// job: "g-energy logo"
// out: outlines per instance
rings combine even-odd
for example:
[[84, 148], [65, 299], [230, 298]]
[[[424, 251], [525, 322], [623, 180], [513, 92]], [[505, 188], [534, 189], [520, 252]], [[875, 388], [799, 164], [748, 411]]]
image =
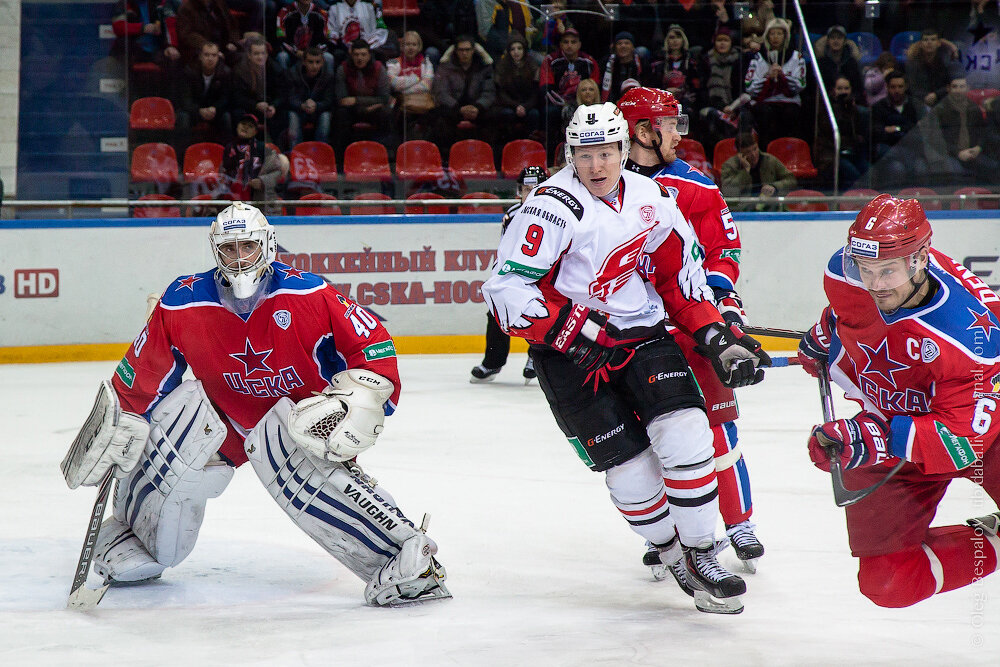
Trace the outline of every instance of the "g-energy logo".
[[592, 438], [587, 441], [587, 446], [592, 447], [603, 442], [620, 433], [624, 430], [626, 424], [622, 423], [610, 431]]

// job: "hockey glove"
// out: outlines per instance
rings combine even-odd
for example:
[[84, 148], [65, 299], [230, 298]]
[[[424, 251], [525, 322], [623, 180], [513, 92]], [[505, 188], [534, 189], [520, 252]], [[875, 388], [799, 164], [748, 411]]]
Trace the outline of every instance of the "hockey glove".
[[842, 419], [830, 422], [814, 427], [808, 443], [810, 458], [817, 467], [829, 473], [831, 466], [831, 456], [839, 456], [842, 469], [847, 470], [881, 463], [892, 457], [888, 454], [889, 424], [873, 413], [863, 412], [851, 419]]
[[749, 323], [744, 309], [742, 301], [738, 294], [733, 290], [720, 287], [712, 287], [712, 289], [717, 307], [727, 325], [735, 324], [742, 327]]
[[713, 368], [723, 385], [729, 388], [734, 388], [752, 385], [761, 382], [765, 376], [763, 368], [771, 365], [771, 358], [762, 349], [758, 341], [742, 332], [734, 323], [725, 328], [716, 322], [701, 328], [693, 336], [700, 343], [694, 347], [697, 352], [711, 361]]
[[567, 303], [560, 310], [553, 325], [545, 336], [544, 342], [552, 347], [568, 356], [573, 363], [589, 372], [602, 367], [609, 361], [621, 343], [619, 330], [613, 325], [609, 324], [605, 316], [580, 304]]
[[802, 367], [806, 372], [814, 377], [819, 377], [819, 365], [827, 365], [829, 361], [829, 355], [834, 319], [828, 305], [818, 322], [804, 335], [799, 344], [797, 357]]

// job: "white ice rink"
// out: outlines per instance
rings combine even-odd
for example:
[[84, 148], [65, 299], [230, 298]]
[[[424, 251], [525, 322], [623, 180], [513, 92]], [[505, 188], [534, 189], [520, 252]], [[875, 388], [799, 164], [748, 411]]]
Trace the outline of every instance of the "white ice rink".
[[[804, 445], [808, 428], [820, 418], [817, 384], [798, 368], [773, 369], [763, 385], [740, 391], [740, 437], [751, 472], [758, 533], [767, 550], [756, 575], [746, 575], [745, 613], [735, 616], [704, 615], [671, 581], [655, 582], [640, 561], [644, 546], [609, 502], [602, 477], [587, 470], [557, 429], [537, 384], [525, 388], [519, 374], [524, 355], [514, 355], [496, 383], [470, 386], [467, 372], [480, 358], [472, 355], [402, 356], [403, 396], [380, 441], [361, 461], [416, 522], [427, 511], [454, 598], [395, 610], [364, 607], [361, 582], [298, 530], [269, 497], [248, 465], [241, 468], [223, 496], [210, 502], [197, 547], [187, 560], [150, 585], [111, 589], [97, 609], [87, 614], [64, 609], [96, 489], [67, 490], [57, 465], [91, 406], [99, 381], [113, 373], [114, 362], [0, 366], [0, 665], [429, 665], [727, 665], [997, 665], [1000, 634], [1000, 575], [902, 610], [879, 609], [857, 592], [856, 563], [848, 551], [842, 510], [833, 505], [828, 476], [811, 466]], [[941, 506], [936, 524], [955, 523], [996, 509], [970, 482], [955, 482]], [[725, 565], [739, 567], [729, 549], [721, 557]], [[842, 415], [853, 414], [846, 403], [837, 403]]]

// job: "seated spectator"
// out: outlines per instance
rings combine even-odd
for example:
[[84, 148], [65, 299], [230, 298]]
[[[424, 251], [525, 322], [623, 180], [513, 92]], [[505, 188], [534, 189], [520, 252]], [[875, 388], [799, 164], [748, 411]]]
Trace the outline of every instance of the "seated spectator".
[[530, 6], [521, 0], [492, 0], [492, 9], [490, 19], [490, 26], [485, 38], [485, 50], [495, 62], [505, 53], [508, 44], [516, 34], [529, 41], [536, 29], [533, 24]]
[[581, 81], [588, 78], [598, 83], [598, 65], [595, 59], [581, 50], [581, 42], [579, 33], [575, 28], [569, 27], [560, 35], [559, 50], [547, 55], [541, 65], [539, 75], [539, 85], [541, 91], [547, 141], [550, 151], [564, 138], [561, 130], [563, 108], [576, 94], [577, 88]]
[[387, 62], [387, 73], [398, 116], [404, 122], [399, 126], [404, 128], [404, 139], [422, 138], [423, 130], [430, 124], [428, 114], [436, 105], [433, 94], [434, 68], [430, 60], [423, 52], [423, 42], [419, 33], [415, 31], [406, 31], [401, 42], [401, 57]]
[[336, 148], [341, 155], [354, 134], [353, 126], [358, 123], [365, 123], [385, 137], [392, 134], [391, 96], [388, 75], [384, 64], [372, 57], [372, 51], [363, 39], [357, 39], [351, 45], [349, 56], [337, 69], [336, 78], [337, 119]]
[[[735, 139], [737, 154], [725, 161], [721, 167], [720, 189], [724, 197], [729, 201], [730, 209], [736, 211], [771, 211], [778, 210], [777, 204], [769, 200], [775, 196], [785, 194], [797, 186], [797, 179], [777, 158], [759, 149], [758, 139], [755, 132], [741, 132]], [[755, 197], [759, 197], [761, 201], [734, 204], [730, 197]]]
[[547, 54], [558, 48], [561, 37], [565, 30], [573, 27], [570, 14], [560, 12], [566, 9], [568, 0], [551, 0], [552, 11], [549, 15], [543, 14], [539, 15], [534, 24], [535, 29], [533, 39], [529, 40], [532, 50], [541, 54]]
[[726, 27], [720, 27], [714, 38], [712, 49], [708, 51], [701, 64], [703, 72], [701, 77], [704, 82], [699, 114], [703, 124], [702, 141], [709, 154], [718, 141], [735, 135], [739, 110], [751, 98], [743, 91], [744, 81], [744, 69], [739, 52], [734, 48], [731, 31]]
[[805, 63], [800, 53], [790, 47], [790, 30], [787, 20], [776, 18], [768, 24], [764, 34], [766, 50], [762, 49], [750, 64], [746, 77], [746, 91], [753, 101], [752, 114], [761, 142], [765, 145], [775, 138], [800, 135], [800, 118], [802, 110], [801, 93], [805, 85]]
[[[869, 171], [869, 158], [870, 113], [868, 108], [857, 104], [848, 77], [840, 76], [829, 91], [835, 121], [839, 129], [840, 143], [838, 170], [838, 178], [839, 190], [848, 189], [857, 185], [857, 181]], [[834, 157], [833, 131], [827, 119], [821, 119], [819, 128], [813, 149], [814, 162], [820, 173], [820, 177], [832, 184]]]
[[287, 69], [304, 58], [305, 52], [309, 47], [316, 47], [321, 51], [327, 71], [332, 75], [335, 67], [333, 55], [328, 52], [327, 27], [327, 18], [321, 8], [310, 0], [296, 0], [279, 11], [276, 21], [277, 28], [276, 33], [281, 51], [275, 55], [275, 60], [283, 69]]
[[436, 129], [436, 141], [442, 153], [446, 154], [451, 145], [460, 138], [476, 138], [492, 143], [492, 129], [488, 127], [487, 115], [496, 102], [496, 92], [491, 59], [482, 47], [477, 48], [473, 39], [468, 36], [458, 36], [455, 41], [454, 48], [443, 55], [434, 80], [433, 91], [437, 105], [438, 125]]
[[232, 87], [231, 72], [222, 60], [219, 46], [213, 42], [204, 42], [197, 64], [186, 67], [176, 116], [178, 133], [185, 140], [194, 143], [207, 141], [224, 144], [230, 140], [232, 135], [231, 116], [229, 110]]
[[905, 71], [909, 91], [914, 100], [922, 103], [931, 108], [947, 94], [953, 61], [957, 58], [957, 49], [951, 42], [941, 39], [939, 31], [933, 27], [922, 30], [921, 40], [909, 46]]
[[825, 36], [818, 39], [815, 45], [818, 67], [822, 76], [822, 84], [828, 90], [833, 88], [837, 78], [842, 76], [847, 78], [858, 101], [863, 101], [863, 87], [859, 62], [860, 56], [860, 50], [857, 44], [846, 38], [846, 31], [843, 26], [835, 25], [828, 29]]
[[895, 56], [889, 51], [883, 51], [871, 65], [865, 68], [863, 75], [866, 105], [872, 107], [887, 96], [886, 82], [885, 77], [891, 72], [897, 70], [898, 66]]
[[600, 91], [596, 83], [591, 79], [583, 79], [577, 88], [575, 97], [566, 104], [563, 108], [562, 122], [559, 131], [559, 136], [565, 136], [565, 129], [572, 118], [577, 108], [581, 105], [592, 105], [600, 103]]
[[288, 74], [289, 84], [289, 117], [288, 121], [289, 146], [293, 147], [304, 140], [303, 128], [307, 125], [312, 125], [312, 140], [329, 144], [331, 123], [335, 99], [335, 84], [333, 75], [327, 72], [324, 67], [323, 53], [318, 47], [310, 46], [306, 50], [301, 61], [294, 66]]
[[[279, 181], [287, 175], [289, 166], [287, 158], [266, 146], [265, 142], [257, 138], [259, 119], [251, 113], [241, 118], [236, 127], [236, 136], [232, 142], [225, 147], [220, 169], [221, 182], [235, 201], [275, 202], [277, 198], [276, 188]], [[277, 213], [277, 205], [263, 207], [273, 213]]]
[[179, 49], [173, 5], [151, 0], [127, 0], [121, 3], [121, 12], [112, 20], [112, 28], [117, 38], [111, 54], [123, 61], [127, 67], [135, 63], [156, 63], [163, 73], [143, 82], [131, 81], [130, 94], [133, 99], [148, 95], [156, 95], [176, 99], [176, 88], [182, 75], [182, 63]]
[[683, 28], [678, 24], [669, 26], [662, 50], [657, 55], [652, 66], [651, 85], [672, 93], [685, 109], [692, 113], [696, 111], [696, 100], [701, 90], [701, 72], [698, 60], [690, 51], [689, 41]]
[[621, 89], [622, 83], [627, 80], [633, 79], [641, 83], [645, 81], [649, 73], [649, 66], [641, 62], [636, 51], [635, 37], [630, 33], [623, 31], [615, 35], [612, 51], [605, 60], [602, 68], [601, 91], [601, 101], [616, 103], [624, 93]]
[[497, 96], [497, 113], [501, 136], [497, 143], [504, 144], [509, 140], [523, 138], [539, 130], [540, 121], [538, 84], [539, 68], [529, 55], [527, 39], [515, 33], [499, 61], [495, 66], [494, 77]]
[[234, 62], [240, 51], [239, 43], [241, 36], [238, 28], [224, 0], [184, 0], [177, 13], [177, 28], [182, 56], [186, 62], [193, 63], [197, 60], [204, 42], [210, 41], [219, 44], [228, 62]]
[[424, 53], [430, 60], [436, 71], [442, 54], [452, 45], [455, 35], [476, 35], [479, 31], [477, 12], [477, 0], [423, 0], [420, 4], [420, 12], [417, 16], [408, 18], [405, 23], [407, 27], [420, 33], [425, 45]]
[[267, 45], [262, 35], [258, 33], [246, 33], [244, 40], [245, 53], [233, 68], [233, 79], [232, 110], [234, 117], [242, 117], [246, 114], [252, 114], [263, 120], [271, 137], [280, 137], [287, 124], [286, 104], [287, 96], [286, 78], [283, 71], [273, 60], [268, 58]]
[[905, 75], [900, 71], [892, 71], [885, 76], [887, 95], [872, 106], [872, 127], [873, 157], [881, 185], [887, 189], [898, 188], [914, 182], [926, 182], [928, 174], [928, 164], [924, 157], [923, 140], [915, 129], [924, 114], [924, 105], [913, 101], [907, 92]]
[[987, 138], [987, 124], [978, 106], [967, 98], [968, 84], [964, 74], [953, 78], [949, 84], [947, 94], [934, 109], [932, 113], [940, 129], [948, 159], [949, 172], [963, 183], [974, 184], [986, 182], [993, 183], [1000, 182], [1000, 162], [997, 155], [990, 155], [984, 152], [984, 143]]
[[354, 42], [361, 39], [368, 44], [370, 50], [382, 61], [395, 56], [394, 49], [385, 50], [388, 38], [388, 30], [373, 4], [359, 0], [343, 0], [330, 6], [327, 23], [327, 36], [333, 48], [333, 54], [338, 67], [348, 56]]

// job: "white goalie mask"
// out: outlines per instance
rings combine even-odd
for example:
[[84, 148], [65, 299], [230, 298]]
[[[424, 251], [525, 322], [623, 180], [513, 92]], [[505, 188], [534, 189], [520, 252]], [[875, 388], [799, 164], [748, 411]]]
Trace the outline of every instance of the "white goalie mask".
[[600, 104], [578, 106], [566, 130], [565, 153], [566, 163], [576, 171], [573, 155], [573, 148], [576, 147], [616, 142], [620, 142], [621, 152], [621, 169], [628, 160], [630, 144], [628, 123], [621, 112], [613, 103], [608, 102]]
[[236, 202], [220, 212], [214, 221], [209, 235], [219, 273], [229, 285], [237, 302], [247, 300], [255, 295], [263, 281], [271, 272], [271, 264], [275, 260], [277, 247], [274, 230], [260, 210], [253, 206], [242, 202]]

